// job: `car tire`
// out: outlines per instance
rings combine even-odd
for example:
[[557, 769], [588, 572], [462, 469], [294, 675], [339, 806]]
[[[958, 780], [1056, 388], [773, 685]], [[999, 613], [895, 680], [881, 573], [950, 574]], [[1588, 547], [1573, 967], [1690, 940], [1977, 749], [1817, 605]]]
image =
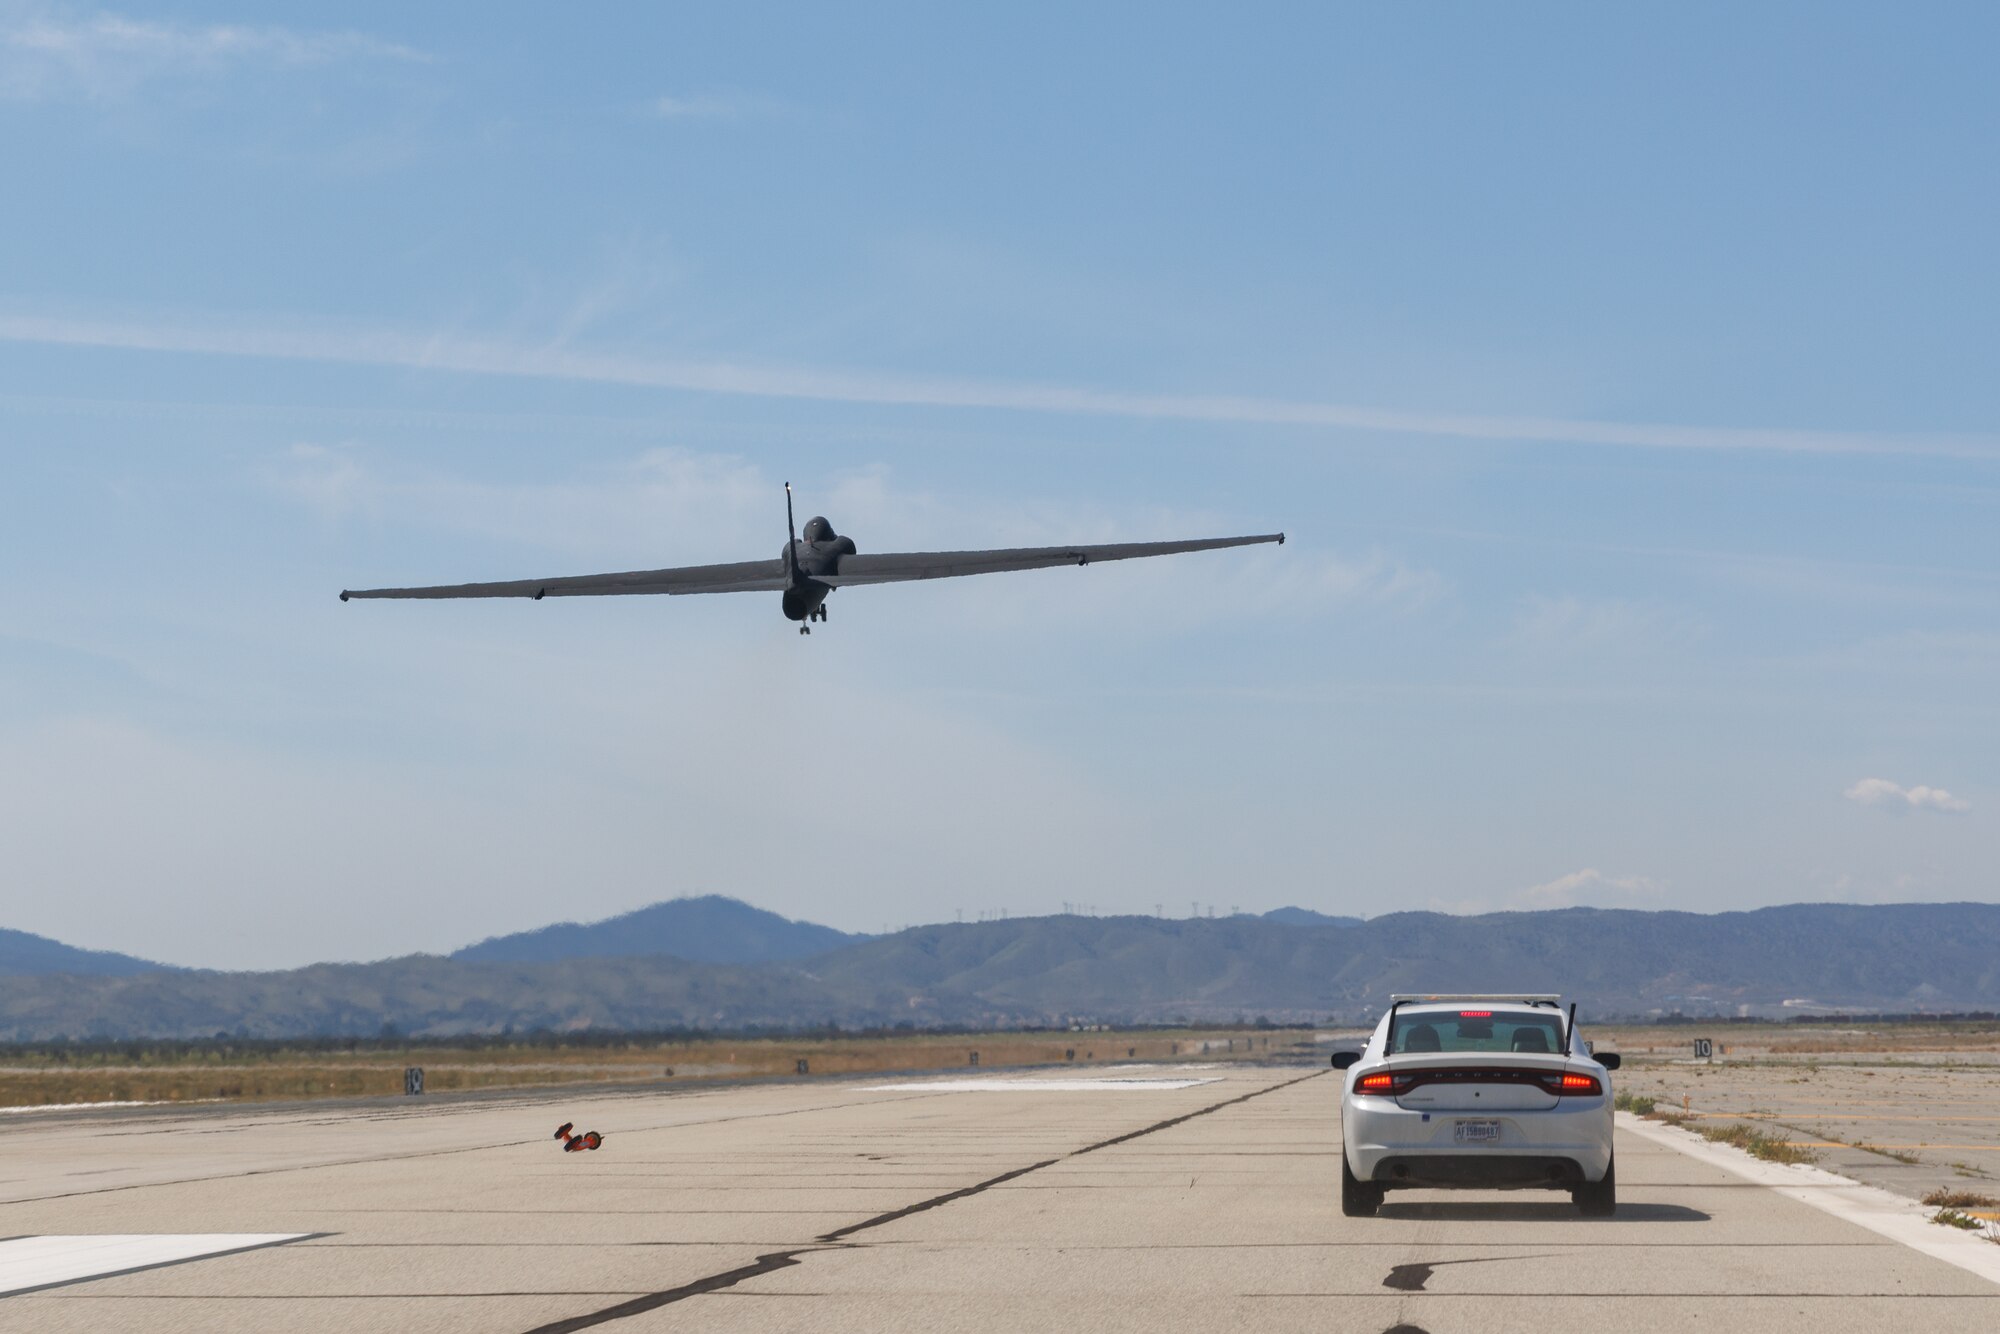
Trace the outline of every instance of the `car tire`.
[[1616, 1202], [1615, 1161], [1607, 1164], [1605, 1175], [1599, 1182], [1587, 1183], [1572, 1190], [1572, 1198], [1584, 1217], [1609, 1217], [1615, 1214]]
[[1341, 1197], [1342, 1213], [1349, 1217], [1373, 1217], [1384, 1200], [1384, 1188], [1379, 1185], [1361, 1182], [1354, 1174], [1342, 1150], [1342, 1184]]

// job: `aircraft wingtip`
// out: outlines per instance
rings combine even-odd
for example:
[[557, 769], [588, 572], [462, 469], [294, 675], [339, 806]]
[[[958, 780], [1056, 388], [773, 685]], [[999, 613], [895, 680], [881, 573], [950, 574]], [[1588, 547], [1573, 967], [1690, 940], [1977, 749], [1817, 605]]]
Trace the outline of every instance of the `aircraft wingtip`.
[[350, 590], [342, 590], [339, 595], [340, 601], [345, 602], [349, 600], [350, 596]]

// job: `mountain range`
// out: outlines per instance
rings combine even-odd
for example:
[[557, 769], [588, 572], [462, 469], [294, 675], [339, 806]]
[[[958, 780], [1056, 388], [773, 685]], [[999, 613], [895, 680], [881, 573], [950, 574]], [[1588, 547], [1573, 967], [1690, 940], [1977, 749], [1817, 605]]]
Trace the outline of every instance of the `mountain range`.
[[566, 922], [512, 935], [489, 938], [453, 952], [449, 957], [464, 962], [551, 962], [569, 959], [669, 955], [692, 962], [722, 964], [779, 962], [822, 954], [872, 937], [790, 919], [721, 895], [678, 898], [590, 924]]
[[168, 969], [165, 965], [114, 952], [80, 949], [45, 937], [22, 931], [0, 929], [0, 977], [20, 975], [59, 974], [122, 976]]
[[[818, 954], [772, 957], [809, 937], [782, 928], [806, 927], [730, 900], [687, 900], [679, 917], [668, 904], [589, 926], [568, 925], [473, 946], [456, 957], [425, 956], [259, 973], [153, 969], [121, 975], [66, 973], [0, 977], [0, 1040], [37, 1041], [56, 1037], [369, 1035], [390, 1024], [410, 1034], [555, 1030], [858, 1026], [1039, 1025], [1075, 1022], [1210, 1022], [1264, 1017], [1287, 1022], [1373, 1019], [1392, 993], [1442, 990], [1561, 991], [1600, 1016], [2000, 1009], [2000, 904], [1798, 905], [1715, 915], [1580, 908], [1464, 917], [1402, 912], [1344, 926], [1243, 915], [1220, 919], [1061, 916], [919, 927], [883, 937], [850, 937]], [[616, 952], [663, 940], [693, 950], [685, 925], [699, 920], [728, 924], [739, 949], [765, 951], [756, 962]], [[505, 957], [506, 950], [585, 948], [572, 957]]]

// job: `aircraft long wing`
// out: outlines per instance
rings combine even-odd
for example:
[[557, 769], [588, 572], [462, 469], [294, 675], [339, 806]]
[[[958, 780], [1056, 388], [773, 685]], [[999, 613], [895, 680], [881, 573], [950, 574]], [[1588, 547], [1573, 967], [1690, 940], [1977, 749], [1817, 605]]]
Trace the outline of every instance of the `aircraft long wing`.
[[344, 590], [340, 599], [424, 599], [522, 597], [648, 594], [685, 594], [783, 590], [786, 586], [784, 562], [776, 558], [760, 561], [564, 577], [426, 587]]
[[1284, 541], [1283, 533], [1263, 535], [1178, 541], [942, 552], [866, 554], [842, 556], [835, 574], [809, 576], [831, 586], [887, 583], [1102, 562]]

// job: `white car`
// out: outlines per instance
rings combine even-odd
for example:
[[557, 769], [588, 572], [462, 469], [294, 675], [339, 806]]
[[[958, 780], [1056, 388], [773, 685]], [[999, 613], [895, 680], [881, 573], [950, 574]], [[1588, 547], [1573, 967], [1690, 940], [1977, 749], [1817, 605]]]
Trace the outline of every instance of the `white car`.
[[1574, 1030], [1575, 1005], [1565, 1015], [1556, 996], [1396, 996], [1362, 1052], [1336, 1052], [1332, 1064], [1347, 1071], [1341, 1109], [1343, 1142], [1342, 1213], [1372, 1217], [1390, 1188], [1565, 1189], [1586, 1216], [1610, 1216], [1615, 1210], [1612, 1071], [1620, 1064], [1617, 1054], [1594, 1055]]

